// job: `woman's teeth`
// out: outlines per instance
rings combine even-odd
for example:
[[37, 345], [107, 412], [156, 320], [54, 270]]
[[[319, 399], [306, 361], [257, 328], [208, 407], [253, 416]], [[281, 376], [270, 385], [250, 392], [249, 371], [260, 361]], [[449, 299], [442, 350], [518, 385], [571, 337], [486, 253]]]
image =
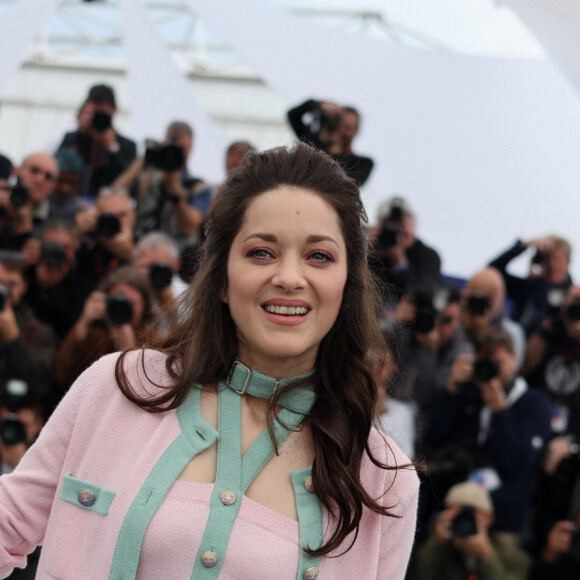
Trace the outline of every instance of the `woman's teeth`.
[[308, 308], [304, 307], [291, 307], [270, 305], [266, 305], [264, 308], [267, 312], [276, 314], [287, 315], [298, 315], [303, 316], [308, 312]]

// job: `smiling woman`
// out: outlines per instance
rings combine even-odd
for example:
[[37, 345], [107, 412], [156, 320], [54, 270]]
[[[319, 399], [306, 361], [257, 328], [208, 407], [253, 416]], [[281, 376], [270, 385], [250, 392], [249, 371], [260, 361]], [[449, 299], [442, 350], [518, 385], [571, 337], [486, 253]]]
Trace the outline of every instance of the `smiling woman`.
[[103, 358], [79, 377], [16, 472], [0, 485], [0, 573], [8, 571], [41, 539], [45, 538], [39, 570], [58, 578], [198, 578], [249, 579], [263, 574], [282, 579], [349, 578], [398, 580], [404, 577], [414, 535], [418, 488], [417, 474], [397, 446], [372, 428], [377, 376], [371, 362], [386, 350], [377, 323], [379, 299], [366, 262], [367, 244], [361, 223], [365, 216], [357, 185], [325, 154], [301, 143], [291, 149], [281, 148], [249, 155], [242, 166], [228, 176], [210, 211], [200, 267], [183, 300], [184, 319], [169, 336], [142, 349]]

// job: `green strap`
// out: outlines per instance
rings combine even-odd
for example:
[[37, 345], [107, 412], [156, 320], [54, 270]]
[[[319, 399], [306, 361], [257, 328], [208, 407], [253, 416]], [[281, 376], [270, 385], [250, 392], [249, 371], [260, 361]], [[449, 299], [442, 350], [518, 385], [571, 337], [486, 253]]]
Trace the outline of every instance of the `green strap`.
[[[219, 431], [222, 435], [218, 441], [218, 465], [216, 479], [210, 502], [210, 510], [202, 541], [199, 548], [191, 578], [197, 580], [218, 578], [226, 553], [229, 539], [241, 506], [243, 495], [255, 477], [271, 457], [275, 449], [266, 429], [241, 458], [241, 398], [234, 390], [221, 388], [221, 383], [218, 387], [219, 413]], [[283, 408], [280, 417], [290, 430], [275, 422], [274, 430], [278, 446], [282, 444], [291, 432], [303, 419], [303, 415]], [[228, 506], [222, 502], [222, 492], [234, 492], [237, 501]], [[218, 560], [212, 567], [204, 566], [201, 557], [209, 552]]]
[[321, 556], [311, 556], [304, 551], [305, 548], [313, 549], [317, 549], [321, 547], [323, 540], [323, 523], [322, 506], [317, 496], [313, 491], [309, 491], [306, 482], [311, 476], [312, 468], [310, 467], [300, 470], [296, 470], [292, 472], [292, 479], [296, 501], [299, 521], [300, 537], [300, 559], [297, 580], [303, 580], [307, 571], [313, 568], [319, 568]]
[[184, 468], [194, 456], [211, 446], [217, 438], [217, 432], [203, 418], [200, 407], [200, 388], [192, 388], [186, 400], [177, 412], [182, 432], [169, 446], [157, 462], [134, 499], [125, 517], [120, 531], [115, 550], [109, 578], [113, 580], [129, 580], [135, 578], [143, 539], [150, 521], [172, 485]]

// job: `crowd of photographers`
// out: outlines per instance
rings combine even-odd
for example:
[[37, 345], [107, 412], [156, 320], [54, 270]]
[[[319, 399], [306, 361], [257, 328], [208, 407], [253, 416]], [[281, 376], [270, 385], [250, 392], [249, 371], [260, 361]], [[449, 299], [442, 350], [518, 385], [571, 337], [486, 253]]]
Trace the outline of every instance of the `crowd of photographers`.
[[[520, 241], [464, 281], [441, 276], [439, 255], [415, 236], [416, 217], [404, 199], [395, 196], [380, 207], [378, 224], [369, 229], [369, 239], [376, 250], [372, 265], [385, 284], [383, 330], [390, 343], [396, 370], [387, 377], [390, 400], [407, 406], [414, 415], [407, 430], [414, 429], [414, 456], [426, 464], [422, 479], [418, 535], [409, 579], [571, 579], [580, 577], [580, 415], [580, 287], [574, 286], [569, 273], [571, 246], [563, 237], [552, 235], [528, 241]], [[511, 273], [510, 262], [530, 249], [528, 274], [520, 278]], [[389, 417], [385, 429], [390, 431]]]
[[[553, 235], [517, 243], [464, 281], [442, 276], [440, 255], [416, 236], [416, 216], [403, 197], [394, 197], [380, 206], [376, 222], [368, 228], [371, 267], [383, 285], [384, 310], [380, 325], [390, 344], [391, 363], [381, 377], [383, 392], [377, 404], [377, 425], [392, 434], [408, 455], [424, 463], [416, 547], [408, 579], [566, 579], [580, 577], [580, 287], [574, 286], [568, 272], [572, 251], [566, 239]], [[0, 473], [13, 469], [73, 380], [100, 355], [137, 346], [146, 332], [164, 334], [181, 314], [175, 300], [195, 272], [197, 250], [203, 241], [203, 222], [217, 188], [190, 174], [186, 165], [194, 145], [194, 130], [185, 122], [172, 122], [159, 142], [147, 141], [144, 156], [138, 158], [136, 143], [115, 131], [116, 100], [113, 90], [104, 84], [91, 87], [77, 114], [77, 130], [66, 133], [54, 154], [31, 153], [17, 167], [0, 154]], [[297, 137], [325, 150], [361, 185], [374, 168], [372, 159], [353, 152], [352, 143], [359, 129], [360, 115], [353, 107], [311, 99], [288, 111], [288, 120]], [[253, 146], [242, 140], [229, 146], [224, 171], [234, 170]], [[531, 248], [533, 253], [527, 277], [512, 275], [509, 263]]]

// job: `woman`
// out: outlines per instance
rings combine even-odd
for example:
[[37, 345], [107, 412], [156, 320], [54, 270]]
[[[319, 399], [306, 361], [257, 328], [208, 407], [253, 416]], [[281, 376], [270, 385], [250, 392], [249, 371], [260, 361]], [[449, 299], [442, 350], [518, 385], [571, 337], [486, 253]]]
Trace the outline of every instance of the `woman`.
[[44, 538], [40, 577], [71, 578], [253, 578], [265, 575], [280, 578], [313, 578], [403, 579], [414, 535], [418, 479], [413, 469], [400, 469], [408, 458], [371, 428], [377, 389], [368, 353], [384, 351], [377, 323], [377, 298], [366, 262], [366, 242], [361, 225], [364, 212], [356, 184], [325, 154], [300, 143], [290, 150], [280, 148], [248, 156], [243, 166], [229, 175], [210, 213], [201, 266], [186, 296], [187, 320], [154, 349], [104, 357], [78, 379], [15, 474], [0, 481], [0, 573], [23, 561], [23, 554]]

